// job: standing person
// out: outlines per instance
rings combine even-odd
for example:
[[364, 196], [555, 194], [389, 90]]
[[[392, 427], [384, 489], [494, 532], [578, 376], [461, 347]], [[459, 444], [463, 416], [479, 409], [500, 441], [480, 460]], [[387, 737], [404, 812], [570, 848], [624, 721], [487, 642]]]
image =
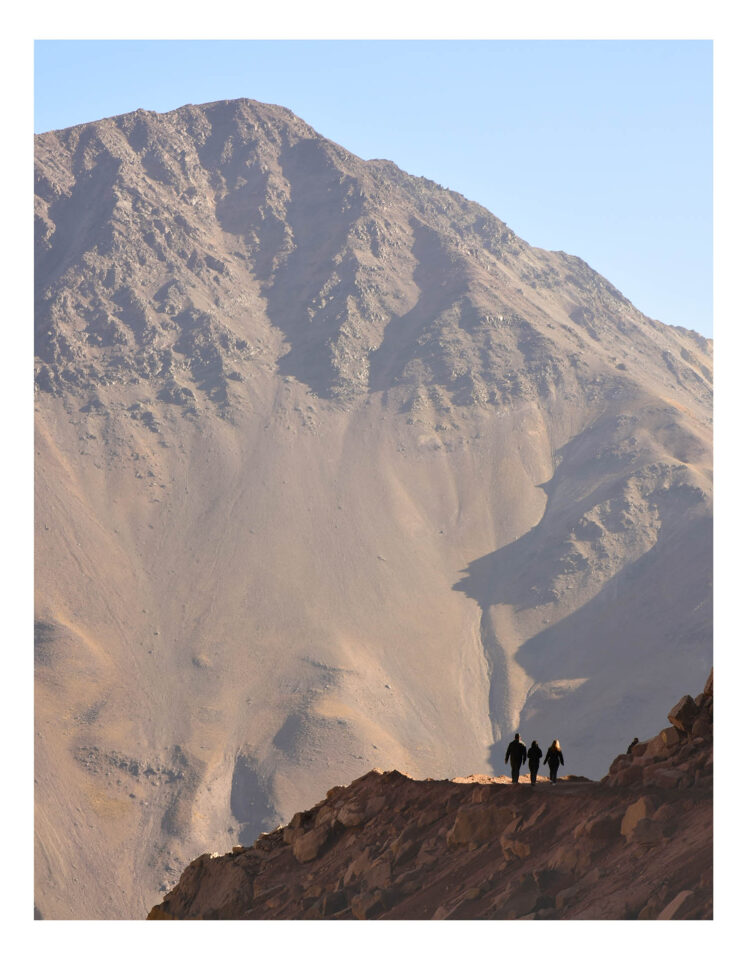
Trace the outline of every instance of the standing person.
[[538, 745], [537, 741], [533, 740], [531, 745], [527, 752], [529, 771], [530, 773], [531, 785], [535, 785], [538, 770], [541, 757], [542, 757], [542, 751]]
[[527, 752], [524, 744], [520, 739], [520, 734], [516, 733], [513, 741], [510, 742], [506, 751], [505, 762], [507, 764], [510, 757], [512, 776], [512, 783], [517, 784], [521, 765], [526, 762]]
[[544, 760], [544, 764], [548, 764], [550, 772], [550, 780], [553, 785], [557, 780], [557, 771], [560, 764], [564, 765], [563, 755], [560, 747], [559, 740], [555, 739], [548, 749]]

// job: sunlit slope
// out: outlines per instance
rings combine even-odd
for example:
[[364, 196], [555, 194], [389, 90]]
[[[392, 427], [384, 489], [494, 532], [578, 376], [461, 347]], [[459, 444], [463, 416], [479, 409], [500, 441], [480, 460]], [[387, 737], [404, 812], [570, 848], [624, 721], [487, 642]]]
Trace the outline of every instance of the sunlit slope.
[[133, 916], [198, 853], [252, 837], [375, 765], [438, 778], [500, 769], [506, 738], [519, 726], [527, 738], [562, 737], [571, 771], [599, 777], [611, 756], [711, 667], [710, 538], [711, 449], [710, 342], [647, 319], [580, 259], [530, 248], [483, 208], [383, 161], [362, 162], [281, 109], [239, 100], [160, 115], [140, 112], [37, 138], [37, 903], [44, 917]]

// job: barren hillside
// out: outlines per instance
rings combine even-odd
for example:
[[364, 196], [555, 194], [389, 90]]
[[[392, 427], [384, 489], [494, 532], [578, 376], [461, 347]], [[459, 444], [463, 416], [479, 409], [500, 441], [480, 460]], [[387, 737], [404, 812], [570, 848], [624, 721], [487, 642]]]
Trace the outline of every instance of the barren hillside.
[[36, 903], [43, 917], [139, 917], [204, 848], [247, 844], [326, 792], [378, 765], [433, 779], [501, 771], [505, 742], [516, 729], [543, 742], [560, 737], [570, 772], [596, 778], [633, 734], [648, 734], [683, 689], [699, 685], [711, 664], [711, 344], [696, 334], [649, 320], [579, 258], [530, 247], [484, 208], [382, 160], [364, 161], [320, 136], [287, 110], [240, 99], [156, 114], [142, 111], [43, 135], [36, 139], [36, 664]]

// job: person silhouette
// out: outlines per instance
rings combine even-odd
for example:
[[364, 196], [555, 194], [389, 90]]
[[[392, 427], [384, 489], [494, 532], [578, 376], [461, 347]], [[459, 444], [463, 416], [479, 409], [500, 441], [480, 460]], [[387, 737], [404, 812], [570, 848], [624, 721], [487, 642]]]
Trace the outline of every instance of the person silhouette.
[[631, 743], [628, 747], [627, 750], [627, 754], [629, 755], [631, 754], [633, 749], [639, 742], [639, 741], [638, 737], [634, 737], [633, 741]]
[[516, 733], [513, 740], [508, 745], [505, 756], [505, 763], [507, 764], [510, 757], [512, 777], [512, 783], [517, 784], [521, 765], [526, 762], [527, 752], [526, 747], [520, 739], [520, 734]]
[[542, 751], [538, 745], [537, 741], [533, 739], [532, 743], [527, 752], [529, 770], [531, 785], [535, 785], [540, 761], [542, 755]]
[[557, 784], [557, 771], [560, 764], [564, 765], [563, 755], [560, 747], [559, 740], [555, 739], [548, 749], [543, 763], [549, 765], [550, 775], [550, 780], [552, 784]]

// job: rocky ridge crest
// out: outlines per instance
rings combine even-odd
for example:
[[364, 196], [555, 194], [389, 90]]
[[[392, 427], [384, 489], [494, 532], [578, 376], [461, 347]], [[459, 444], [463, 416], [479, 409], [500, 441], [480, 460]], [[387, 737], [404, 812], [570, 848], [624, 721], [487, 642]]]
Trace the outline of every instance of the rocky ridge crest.
[[617, 758], [601, 783], [568, 774], [554, 787], [544, 778], [534, 787], [508, 784], [508, 779], [478, 776], [450, 781], [417, 781], [396, 771], [372, 771], [345, 787], [335, 787], [312, 809], [295, 814], [289, 824], [259, 838], [252, 847], [237, 846], [228, 855], [205, 854], [190, 864], [174, 889], [148, 913], [151, 919], [710, 919], [712, 915], [712, 801], [713, 673], [700, 696], [685, 696], [669, 714], [670, 727]]

